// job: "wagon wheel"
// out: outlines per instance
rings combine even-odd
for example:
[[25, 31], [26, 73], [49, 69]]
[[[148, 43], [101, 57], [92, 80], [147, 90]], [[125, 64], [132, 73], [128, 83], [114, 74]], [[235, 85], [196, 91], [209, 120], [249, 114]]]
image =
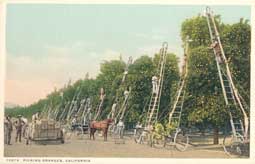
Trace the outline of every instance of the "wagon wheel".
[[151, 135], [153, 135], [152, 138], [152, 143], [153, 147], [157, 148], [161, 148], [165, 147], [166, 144], [165, 137], [164, 135], [158, 135], [160, 136], [153, 134]]
[[170, 135], [169, 136], [165, 136], [165, 148], [168, 149], [168, 150], [173, 148], [174, 145], [175, 147], [174, 141], [174, 137]]
[[239, 133], [236, 133], [237, 137], [235, 139], [234, 135], [230, 135], [232, 136], [230, 138], [229, 135], [226, 135], [224, 138], [223, 143], [223, 147], [226, 154], [230, 156], [236, 155], [241, 156], [243, 154], [242, 145], [244, 144], [244, 140], [243, 136]]
[[185, 151], [187, 148], [189, 144], [189, 138], [186, 134], [185, 136], [181, 130], [177, 130], [177, 131], [174, 138], [174, 144], [175, 148], [179, 151]]

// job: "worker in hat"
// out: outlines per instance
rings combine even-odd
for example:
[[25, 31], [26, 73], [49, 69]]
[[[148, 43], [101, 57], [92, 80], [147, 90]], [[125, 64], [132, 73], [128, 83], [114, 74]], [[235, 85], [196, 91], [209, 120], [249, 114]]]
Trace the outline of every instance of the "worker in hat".
[[129, 95], [129, 89], [127, 88], [124, 92], [124, 97], [126, 101]]
[[11, 136], [13, 129], [13, 125], [11, 119], [11, 117], [10, 116], [6, 116], [5, 121], [4, 119], [5, 130], [4, 128], [5, 132], [4, 130], [5, 136], [4, 135], [5, 138], [5, 144], [10, 145], [11, 145]]
[[21, 118], [21, 115], [18, 115], [18, 120], [14, 122], [16, 123], [14, 125], [16, 129], [16, 136], [15, 140], [17, 143], [17, 141], [21, 142], [21, 140], [22, 128], [24, 124]]
[[117, 102], [116, 100], [112, 106], [111, 114], [111, 118], [114, 118], [116, 111]]
[[22, 134], [23, 137], [25, 137], [25, 134], [28, 127], [28, 122], [27, 117], [26, 119], [23, 115], [21, 118], [21, 119], [23, 123]]
[[120, 137], [122, 139], [124, 134], [124, 130], [125, 126], [124, 128], [124, 123], [122, 119], [123, 118], [121, 118], [118, 123], [117, 126], [117, 133]]
[[219, 64], [222, 64], [224, 61], [221, 51], [221, 49], [218, 41], [217, 40], [213, 40], [215, 41], [211, 44], [210, 48], [215, 50], [216, 57], [216, 61], [217, 60]]
[[37, 112], [36, 113], [32, 115], [32, 122], [35, 123], [36, 123], [37, 120], [39, 120], [39, 116], [40, 114], [41, 113]]
[[100, 88], [100, 100], [102, 101], [104, 98], [104, 89], [102, 88]]
[[77, 124], [77, 115], [75, 115], [71, 122], [72, 130], [74, 130], [76, 128]]
[[153, 76], [152, 79], [152, 90], [153, 94], [156, 94], [158, 90], [158, 77], [157, 76]]

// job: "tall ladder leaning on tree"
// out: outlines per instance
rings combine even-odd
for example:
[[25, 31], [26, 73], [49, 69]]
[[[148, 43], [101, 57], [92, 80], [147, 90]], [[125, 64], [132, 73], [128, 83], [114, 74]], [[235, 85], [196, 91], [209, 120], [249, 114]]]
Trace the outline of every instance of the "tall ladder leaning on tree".
[[176, 127], [176, 132], [180, 130], [180, 125], [183, 108], [184, 100], [185, 96], [186, 80], [188, 72], [188, 46], [190, 41], [188, 37], [187, 37], [185, 41], [184, 50], [184, 57], [182, 69], [182, 73], [178, 86], [173, 105], [172, 106], [171, 112], [169, 113], [169, 117], [168, 122], [170, 125], [174, 125], [175, 129]]
[[184, 58], [182, 67], [182, 71], [180, 80], [177, 87], [177, 91], [175, 94], [174, 98], [173, 103], [170, 109], [168, 121], [168, 125], [173, 128], [167, 136], [166, 138], [167, 144], [174, 146], [177, 150], [181, 151], [185, 151], [187, 149], [189, 142], [189, 137], [183, 133], [183, 131], [180, 127], [182, 112], [184, 107], [185, 93], [186, 85], [186, 81], [188, 73], [188, 61], [189, 51], [188, 53], [189, 42], [191, 42], [188, 37], [187, 37], [184, 44]]
[[128, 92], [130, 93], [124, 98], [124, 100], [115, 118], [117, 121], [118, 122], [120, 121], [118, 120], [123, 120], [126, 112], [127, 106], [131, 91], [131, 89], [130, 87]]
[[[129, 88], [129, 92], [128, 96], [124, 98], [124, 101], [123, 101], [117, 114], [115, 113], [117, 112], [116, 109], [112, 109], [108, 115], [107, 118], [110, 118], [116, 120], [116, 122], [117, 122], [124, 117], [127, 106], [127, 103], [130, 96], [129, 96], [131, 92], [131, 88]], [[120, 85], [121, 87], [124, 83], [126, 79], [126, 77], [128, 73], [129, 66], [131, 65], [133, 60], [131, 56], [130, 56], [127, 63], [124, 71], [122, 80]], [[115, 104], [119, 98], [118, 99], [117, 95], [114, 101]], [[118, 106], [117, 103], [116, 106]]]
[[166, 58], [167, 54], [168, 44], [169, 43], [165, 42], [162, 44], [162, 48], [160, 50], [159, 54], [160, 56], [159, 63], [157, 71], [158, 83], [156, 91], [156, 93], [152, 93], [154, 92], [152, 91], [151, 99], [150, 100], [149, 107], [146, 118], [145, 123], [145, 127], [147, 127], [156, 123], [157, 123], [159, 107], [160, 103], [161, 94], [163, 85], [165, 68]]
[[81, 115], [81, 124], [84, 125], [88, 125], [90, 122], [92, 118], [90, 117], [92, 116], [91, 111], [91, 99], [89, 98], [87, 98], [86, 101], [84, 108]]
[[59, 97], [60, 95], [61, 99], [59, 103], [55, 108], [54, 112], [52, 114], [51, 118], [56, 121], [58, 120], [59, 114], [60, 114], [62, 109], [63, 109], [64, 104], [63, 99], [63, 91], [62, 93], [61, 91]]
[[84, 98], [80, 101], [80, 105], [77, 112], [76, 113], [77, 117], [78, 115], [78, 120], [80, 120], [83, 112], [85, 110], [86, 102], [87, 104], [87, 100], [88, 99]]
[[78, 120], [82, 119], [80, 118], [83, 110], [84, 110], [84, 106], [86, 105], [86, 98], [82, 99], [81, 99], [79, 104], [81, 105], [77, 106], [77, 108], [73, 111], [73, 115], [76, 115]]
[[64, 107], [60, 114], [60, 115], [58, 119], [61, 123], [62, 122], [64, 121], [66, 117], [66, 113], [68, 112], [68, 109], [71, 103], [70, 101], [66, 101], [64, 105]]
[[[214, 44], [216, 40], [220, 49], [218, 50], [221, 52], [217, 52], [217, 49], [214, 47], [213, 49], [216, 61], [216, 63], [221, 84], [225, 102], [228, 108], [228, 111], [230, 119], [230, 123], [232, 131], [232, 135], [234, 136], [234, 140], [237, 142], [241, 141], [242, 142], [248, 142], [249, 120], [248, 116], [245, 110], [244, 102], [242, 102], [242, 98], [241, 98], [239, 93], [233, 82], [231, 72], [229, 68], [223, 48], [221, 42], [219, 33], [217, 29], [213, 13], [209, 7], [207, 7], [206, 10], [206, 15], [209, 31], [212, 44]], [[216, 59], [220, 55], [222, 62], [220, 63], [218, 59]]]
[[66, 109], [68, 109], [65, 114], [65, 119], [69, 122], [71, 120], [74, 110], [76, 109], [78, 100], [81, 93], [81, 88], [82, 87], [78, 86], [74, 94], [72, 101], [70, 103], [69, 107]]
[[105, 98], [106, 94], [105, 96], [104, 90], [102, 87], [100, 90], [100, 101], [95, 111], [95, 116], [94, 114], [93, 120], [98, 120], [98, 118], [100, 115], [101, 114], [103, 105]]

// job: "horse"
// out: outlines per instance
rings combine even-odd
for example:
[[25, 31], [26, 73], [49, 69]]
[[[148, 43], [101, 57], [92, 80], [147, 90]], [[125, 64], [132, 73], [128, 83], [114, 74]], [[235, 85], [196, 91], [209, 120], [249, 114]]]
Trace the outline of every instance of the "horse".
[[104, 141], [107, 141], [107, 134], [109, 125], [113, 122], [113, 119], [106, 119], [102, 121], [92, 121], [90, 124], [90, 140], [92, 135], [93, 136], [93, 140], [95, 140], [94, 133], [95, 135], [96, 130], [101, 130], [103, 131]]

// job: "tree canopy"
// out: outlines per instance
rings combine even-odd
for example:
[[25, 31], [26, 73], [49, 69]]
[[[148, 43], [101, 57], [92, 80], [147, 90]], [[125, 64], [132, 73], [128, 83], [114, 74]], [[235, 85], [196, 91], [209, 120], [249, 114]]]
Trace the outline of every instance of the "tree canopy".
[[[113, 103], [116, 99], [121, 103], [124, 99], [123, 93], [127, 88], [131, 88], [131, 94], [128, 103], [128, 107], [125, 119], [126, 122], [133, 122], [145, 120], [145, 114], [147, 111], [152, 88], [151, 79], [153, 75], [155, 75], [159, 59], [159, 54], [156, 54], [152, 57], [145, 55], [138, 58], [130, 65], [128, 74], [125, 83], [121, 83], [126, 64], [122, 59], [118, 60], [103, 61], [100, 66], [100, 72], [96, 78], [89, 78], [88, 73], [85, 78], [77, 81], [51, 93], [45, 98], [26, 107], [17, 107], [5, 110], [6, 114], [14, 116], [20, 114], [30, 118], [32, 114], [38, 111], [45, 111], [49, 105], [54, 109], [62, 102], [66, 103], [72, 101], [75, 95], [80, 94], [77, 100], [79, 101], [84, 98], [91, 98], [94, 111], [99, 102], [100, 88], [104, 88], [106, 96], [101, 117], [101, 119], [105, 118], [110, 111]], [[186, 95], [182, 120], [182, 126], [188, 127], [192, 125], [203, 129], [208, 127], [208, 125], [219, 128], [225, 124], [227, 119], [226, 109], [217, 72], [216, 64], [213, 52], [210, 48], [210, 38], [205, 16], [198, 15], [194, 17], [187, 19], [182, 23], [181, 30], [181, 36], [183, 43], [188, 36], [192, 41], [190, 44], [188, 54], [188, 72], [186, 88]], [[241, 19], [238, 23], [230, 24], [225, 24], [221, 22], [220, 16], [216, 16], [216, 22], [220, 35], [226, 56], [229, 61], [230, 68], [237, 88], [248, 104], [250, 100], [250, 46], [251, 36], [250, 38], [251, 29], [248, 21]], [[159, 115], [159, 121], [164, 124], [167, 120], [171, 105], [173, 101], [180, 75], [178, 64], [179, 59], [176, 54], [168, 53], [167, 55], [164, 80]], [[63, 93], [63, 98], [60, 94]]]

